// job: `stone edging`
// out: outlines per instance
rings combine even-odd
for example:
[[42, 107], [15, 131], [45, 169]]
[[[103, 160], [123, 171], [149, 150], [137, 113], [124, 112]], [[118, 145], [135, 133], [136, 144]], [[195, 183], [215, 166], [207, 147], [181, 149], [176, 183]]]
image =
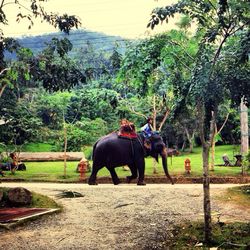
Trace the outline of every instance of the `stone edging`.
[[[250, 176], [243, 176], [245, 177], [239, 176], [237, 177], [233, 176], [226, 176], [224, 177], [210, 177], [210, 183], [215, 184], [224, 184], [228, 183], [237, 184], [245, 184], [250, 183]], [[172, 176], [173, 179], [175, 184], [188, 184], [203, 183], [203, 178], [201, 177], [178, 176]], [[87, 178], [82, 179], [84, 180], [68, 181], [67, 180], [61, 181], [56, 181], [36, 180], [14, 179], [8, 178], [10, 179], [0, 179], [0, 182], [39, 182], [70, 183], [87, 183]], [[170, 183], [168, 179], [164, 176], [150, 177], [152, 176], [145, 176], [145, 182], [149, 184], [151, 183], [155, 184], [160, 183], [166, 183], [166, 184]], [[98, 183], [112, 183], [112, 181], [111, 177], [98, 177], [97, 180]], [[126, 178], [122, 177], [124, 178], [120, 178], [120, 179], [122, 183], [126, 183]], [[136, 183], [135, 179], [132, 183]]]

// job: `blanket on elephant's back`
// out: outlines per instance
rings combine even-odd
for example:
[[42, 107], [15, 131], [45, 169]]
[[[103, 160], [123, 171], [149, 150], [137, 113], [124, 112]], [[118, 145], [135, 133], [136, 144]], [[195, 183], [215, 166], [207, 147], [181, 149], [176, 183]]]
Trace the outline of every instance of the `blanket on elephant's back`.
[[134, 132], [123, 132], [123, 133], [119, 131], [118, 133], [117, 133], [119, 138], [131, 139], [135, 139], [139, 136]]

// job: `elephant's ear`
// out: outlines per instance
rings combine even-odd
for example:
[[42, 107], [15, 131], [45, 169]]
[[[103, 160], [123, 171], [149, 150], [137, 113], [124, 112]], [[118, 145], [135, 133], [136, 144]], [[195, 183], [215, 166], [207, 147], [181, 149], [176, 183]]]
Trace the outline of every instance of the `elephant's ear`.
[[144, 147], [146, 150], [147, 151], [151, 151], [152, 146], [150, 141], [149, 140], [145, 140], [144, 143]]

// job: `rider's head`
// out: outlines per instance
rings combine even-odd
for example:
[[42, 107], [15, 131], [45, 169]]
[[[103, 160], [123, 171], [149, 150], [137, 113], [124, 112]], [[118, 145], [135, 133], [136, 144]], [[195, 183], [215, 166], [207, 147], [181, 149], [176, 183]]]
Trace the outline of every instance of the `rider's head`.
[[147, 123], [148, 123], [152, 124], [153, 122], [153, 118], [152, 117], [148, 117], [147, 119]]

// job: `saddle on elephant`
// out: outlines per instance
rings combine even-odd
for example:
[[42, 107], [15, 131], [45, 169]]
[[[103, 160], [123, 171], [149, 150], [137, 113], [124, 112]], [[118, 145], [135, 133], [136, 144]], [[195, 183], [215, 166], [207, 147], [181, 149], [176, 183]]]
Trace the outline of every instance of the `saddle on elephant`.
[[136, 132], [134, 123], [131, 122], [126, 119], [122, 119], [120, 123], [120, 128], [118, 132], [118, 136], [124, 138], [133, 139], [137, 138], [137, 134]]

